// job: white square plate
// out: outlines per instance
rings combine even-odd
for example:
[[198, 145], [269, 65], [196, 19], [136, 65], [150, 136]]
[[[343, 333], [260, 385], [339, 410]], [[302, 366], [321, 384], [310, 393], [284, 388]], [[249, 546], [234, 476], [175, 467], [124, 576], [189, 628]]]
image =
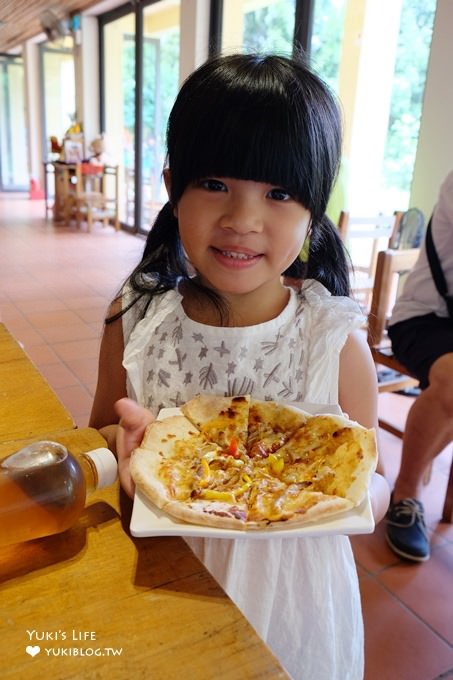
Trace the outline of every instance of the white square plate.
[[[266, 539], [276, 535], [280, 538], [299, 536], [315, 536], [345, 534], [364, 534], [373, 532], [375, 525], [372, 513], [370, 500], [368, 495], [360, 505], [353, 509], [322, 521], [309, 523], [300, 527], [288, 528], [284, 525], [256, 531], [247, 531], [224, 529], [191, 524], [171, 517], [159, 509], [149, 501], [137, 490], [135, 494], [130, 527], [131, 534], [136, 537], [169, 536], [185, 536], [198, 537]], [[327, 405], [299, 403], [291, 405], [313, 414], [328, 413], [341, 413], [338, 407]], [[178, 408], [168, 408], [161, 411], [158, 417], [160, 419], [181, 413]]]

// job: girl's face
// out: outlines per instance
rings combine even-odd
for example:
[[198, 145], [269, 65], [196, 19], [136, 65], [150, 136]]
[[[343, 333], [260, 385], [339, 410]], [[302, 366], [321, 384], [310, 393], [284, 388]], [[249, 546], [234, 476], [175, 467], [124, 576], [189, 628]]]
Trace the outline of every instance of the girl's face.
[[284, 188], [261, 182], [218, 177], [209, 177], [188, 185], [175, 208], [175, 214], [178, 219], [180, 237], [188, 257], [203, 283], [226, 296], [233, 296], [252, 293], [256, 290], [268, 294], [281, 289], [281, 274], [299, 255], [309, 227], [310, 212], [290, 195]]

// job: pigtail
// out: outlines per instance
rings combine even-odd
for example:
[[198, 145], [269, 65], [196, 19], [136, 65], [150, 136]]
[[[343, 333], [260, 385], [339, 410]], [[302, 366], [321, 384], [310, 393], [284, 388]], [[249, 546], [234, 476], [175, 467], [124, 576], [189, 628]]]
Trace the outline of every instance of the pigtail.
[[189, 278], [185, 254], [179, 237], [178, 222], [173, 213], [173, 209], [170, 203], [166, 203], [158, 214], [147, 238], [141, 260], [124, 283], [115, 300], [122, 299], [125, 286], [129, 285], [136, 294], [129, 303], [118, 312], [106, 318], [105, 323], [111, 323], [119, 318], [136, 304], [139, 300], [146, 299], [145, 303], [142, 307], [142, 314], [144, 315], [153, 296], [164, 293], [175, 288], [180, 280]]
[[187, 264], [185, 254], [179, 237], [178, 222], [174, 215], [172, 206], [168, 201], [159, 212], [148, 235], [142, 257], [140, 262], [129, 277], [129, 282], [133, 290], [141, 294], [161, 294], [175, 287], [180, 278], [188, 278]]
[[348, 257], [347, 252], [336, 227], [325, 214], [321, 221], [316, 229], [312, 229], [307, 267], [307, 278], [313, 278], [321, 283], [335, 296], [350, 296], [350, 291]]
[[298, 257], [284, 273], [284, 276], [295, 279], [315, 279], [326, 287], [333, 296], [350, 296], [348, 255], [337, 229], [330, 219], [325, 215], [318, 224], [312, 225], [308, 257], [308, 261], [304, 262]]

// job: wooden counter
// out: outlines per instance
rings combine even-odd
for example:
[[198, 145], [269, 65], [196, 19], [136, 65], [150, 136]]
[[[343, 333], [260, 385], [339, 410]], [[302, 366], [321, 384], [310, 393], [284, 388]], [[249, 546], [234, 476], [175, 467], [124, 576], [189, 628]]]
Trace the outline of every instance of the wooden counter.
[[46, 433], [75, 428], [75, 423], [71, 415], [61, 403], [58, 398], [44, 378], [33, 364], [28, 356], [2, 323], [0, 323], [0, 441], [21, 439], [28, 437], [38, 439]]
[[[275, 680], [288, 677], [266, 646], [180, 537], [135, 539], [128, 533], [132, 502], [115, 486], [90, 495], [84, 513], [75, 526], [64, 533], [0, 549], [0, 667], [2, 680], [81, 679], [136, 680], [181, 680], [246, 679]], [[104, 445], [104, 440], [96, 430], [85, 428], [52, 435], [75, 454]], [[28, 443], [28, 441], [0, 443], [0, 459]], [[27, 647], [35, 656], [26, 653]]]

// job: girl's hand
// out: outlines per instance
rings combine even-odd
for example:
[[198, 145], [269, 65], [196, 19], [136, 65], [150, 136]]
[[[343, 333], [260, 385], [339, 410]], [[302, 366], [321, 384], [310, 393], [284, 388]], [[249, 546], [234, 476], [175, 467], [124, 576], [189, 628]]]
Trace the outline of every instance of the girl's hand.
[[154, 421], [154, 418], [150, 411], [140, 406], [133, 400], [126, 398], [122, 398], [115, 403], [115, 410], [120, 419], [116, 435], [116, 447], [118, 462], [118, 469], [120, 482], [127, 494], [131, 497], [133, 497], [135, 487], [130, 474], [129, 465], [132, 451], [140, 445], [147, 425]]
[[374, 473], [374, 474], [371, 480], [370, 491], [370, 497], [373, 515], [376, 524], [378, 524], [384, 517], [387, 511], [390, 501], [390, 488], [385, 478], [380, 473]]

